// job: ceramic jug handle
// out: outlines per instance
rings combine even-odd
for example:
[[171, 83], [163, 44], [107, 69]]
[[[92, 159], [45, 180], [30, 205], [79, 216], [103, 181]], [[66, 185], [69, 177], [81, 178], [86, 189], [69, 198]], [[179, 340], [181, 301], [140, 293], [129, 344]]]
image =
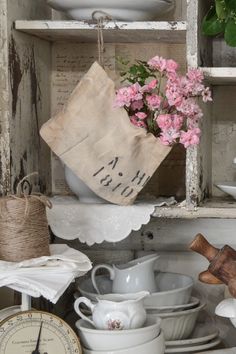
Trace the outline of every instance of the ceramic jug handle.
[[97, 293], [100, 294], [100, 292], [97, 285], [96, 280], [96, 273], [98, 269], [104, 268], [108, 270], [110, 274], [110, 279], [113, 280], [114, 280], [115, 274], [115, 272], [112, 266], [105, 264], [101, 264], [94, 267], [91, 273], [91, 278], [93, 286]]
[[93, 313], [93, 310], [95, 306], [90, 300], [85, 297], [81, 297], [77, 299], [76, 300], [74, 304], [74, 309], [79, 316], [84, 320], [88, 322], [94, 326], [95, 328], [95, 325], [93, 321], [91, 320], [81, 312], [80, 308], [80, 304], [82, 303], [85, 304]]

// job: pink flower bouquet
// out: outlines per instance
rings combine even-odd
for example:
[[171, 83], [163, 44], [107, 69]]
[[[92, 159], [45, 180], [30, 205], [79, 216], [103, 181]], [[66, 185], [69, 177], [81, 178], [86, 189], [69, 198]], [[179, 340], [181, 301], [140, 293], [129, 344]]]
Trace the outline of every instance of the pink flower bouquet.
[[203, 102], [212, 101], [210, 88], [203, 85], [203, 75], [201, 71], [197, 69], [189, 69], [185, 76], [182, 76], [177, 73], [178, 65], [174, 60], [156, 56], [147, 62], [143, 61], [138, 61], [126, 71], [121, 73], [123, 80], [130, 84], [121, 88], [116, 92], [115, 107], [124, 107], [128, 113], [131, 123], [146, 130], [161, 140], [162, 144], [171, 146], [176, 143], [180, 143], [187, 147], [199, 144], [199, 140], [201, 132], [198, 126], [198, 123], [202, 116], [202, 111], [197, 102], [197, 98], [201, 97]]

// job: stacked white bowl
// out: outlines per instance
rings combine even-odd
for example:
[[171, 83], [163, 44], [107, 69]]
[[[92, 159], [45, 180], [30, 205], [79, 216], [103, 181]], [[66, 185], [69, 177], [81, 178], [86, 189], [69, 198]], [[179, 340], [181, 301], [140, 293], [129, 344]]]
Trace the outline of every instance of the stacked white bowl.
[[162, 318], [161, 327], [164, 333], [165, 339], [167, 341], [179, 340], [189, 338], [195, 327], [198, 316], [201, 310], [205, 307], [205, 303], [199, 301], [199, 299], [192, 297], [190, 300], [190, 302], [182, 305], [178, 305], [158, 307], [146, 307], [147, 314], [147, 318], [154, 320], [157, 318]]
[[[144, 298], [143, 305], [146, 312], [147, 321], [143, 325], [133, 329], [111, 330], [95, 328], [92, 324], [87, 322], [82, 319], [76, 322], [79, 336], [83, 345], [85, 354], [142, 354], [146, 353], [151, 354], [157, 354], [170, 353], [181, 350], [181, 341], [191, 341], [191, 336], [196, 326], [197, 320], [199, 314], [205, 306], [205, 303], [196, 298], [191, 296], [193, 285], [193, 279], [186, 275], [174, 273], [160, 272], [153, 271], [156, 289], [150, 292], [150, 289], [138, 289], [141, 290], [149, 290], [149, 294]], [[95, 303], [101, 301], [126, 301], [131, 291], [125, 292], [125, 284], [110, 279], [109, 276], [97, 275], [93, 271], [93, 281], [89, 278], [79, 279], [78, 289], [81, 294]], [[132, 262], [117, 269], [112, 270], [110, 266], [105, 266], [110, 273], [110, 277], [114, 279], [114, 276], [120, 277], [122, 271], [128, 272], [128, 267], [133, 268], [140, 264], [149, 262], [149, 258], [143, 258], [138, 261]], [[135, 276], [138, 284], [138, 278], [143, 271], [141, 281], [147, 272], [147, 279], [150, 275], [150, 270], [144, 270], [144, 265], [142, 269], [138, 268]], [[217, 331], [211, 334], [214, 338], [218, 335]], [[119, 296], [119, 284], [122, 284]], [[198, 343], [198, 337], [192, 341]]]
[[153, 354], [163, 354], [165, 349], [164, 335], [160, 328], [160, 320], [152, 319], [147, 320], [143, 328], [123, 330], [101, 330], [95, 329], [92, 325], [81, 319], [76, 322], [76, 326], [78, 330], [78, 334], [80, 338], [83, 348], [83, 354], [142, 354], [146, 353]]

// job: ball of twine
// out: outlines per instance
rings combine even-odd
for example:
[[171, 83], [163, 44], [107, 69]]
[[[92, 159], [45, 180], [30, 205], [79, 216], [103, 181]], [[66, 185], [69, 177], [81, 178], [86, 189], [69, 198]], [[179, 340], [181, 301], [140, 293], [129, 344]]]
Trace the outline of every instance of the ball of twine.
[[7, 261], [17, 262], [33, 258], [50, 255], [49, 246], [49, 235], [48, 224], [46, 214], [46, 207], [51, 208], [51, 202], [44, 196], [40, 194], [25, 195], [19, 191], [19, 187], [28, 176], [19, 182], [17, 189], [17, 194], [2, 198], [0, 201], [0, 259]]

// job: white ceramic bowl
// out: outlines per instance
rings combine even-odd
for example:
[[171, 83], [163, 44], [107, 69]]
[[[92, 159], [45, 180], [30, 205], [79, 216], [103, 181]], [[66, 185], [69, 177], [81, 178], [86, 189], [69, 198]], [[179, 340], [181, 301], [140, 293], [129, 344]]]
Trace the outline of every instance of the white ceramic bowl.
[[[156, 272], [156, 279], [158, 290], [158, 292], [148, 295], [144, 300], [144, 306], [154, 308], [158, 307], [167, 306], [179, 305], [188, 303], [190, 299], [193, 286], [193, 279], [190, 277], [185, 275], [174, 273], [168, 273]], [[87, 297], [91, 299], [92, 301], [96, 302], [96, 297], [103, 298], [103, 295], [97, 295], [90, 278], [79, 278], [78, 283], [78, 289], [82, 295]], [[100, 290], [101, 294], [108, 294], [112, 292], [112, 282], [108, 276], [97, 276], [96, 278], [99, 290]]]
[[64, 165], [65, 175], [65, 179], [71, 191], [78, 197], [81, 202], [86, 203], [97, 203], [95, 204], [101, 203], [105, 203], [106, 201], [98, 196], [71, 170], [68, 166]]
[[98, 330], [94, 328], [87, 322], [80, 320], [76, 322], [76, 326], [78, 330], [78, 334], [81, 340], [83, 346], [91, 350], [97, 350], [108, 351], [125, 349], [140, 345], [151, 341], [159, 335], [160, 331], [161, 322], [160, 318], [149, 318], [142, 328], [129, 330], [116, 331], [102, 330]]
[[147, 318], [151, 320], [155, 320], [157, 318], [161, 318], [161, 327], [164, 333], [165, 339], [167, 341], [185, 339], [189, 337], [194, 329], [200, 311], [204, 308], [206, 304], [202, 302], [199, 306], [193, 309], [188, 310], [184, 311], [167, 313], [155, 314], [147, 314]]
[[48, 5], [55, 9], [66, 13], [66, 15], [73, 19], [78, 20], [92, 20], [92, 14], [96, 11], [102, 11], [110, 15], [113, 19], [127, 21], [140, 21], [153, 20], [158, 16], [174, 8], [175, 1], [173, 0], [127, 0], [65, 0], [46, 0]]
[[150, 307], [157, 307], [166, 306], [179, 305], [188, 303], [190, 299], [193, 286], [193, 279], [189, 276], [181, 274], [173, 273], [165, 273], [159, 272], [156, 276], [156, 280], [158, 288], [158, 292], [153, 293], [146, 297], [144, 301], [144, 305]]
[[224, 182], [216, 184], [217, 187], [224, 192], [231, 196], [235, 199], [236, 199], [236, 182]]
[[83, 349], [83, 354], [158, 354], [163, 354], [165, 350], [165, 342], [163, 332], [161, 332], [159, 336], [158, 336], [154, 339], [146, 343], [130, 348], [119, 350], [113, 350], [103, 351], [91, 350], [84, 348]]

